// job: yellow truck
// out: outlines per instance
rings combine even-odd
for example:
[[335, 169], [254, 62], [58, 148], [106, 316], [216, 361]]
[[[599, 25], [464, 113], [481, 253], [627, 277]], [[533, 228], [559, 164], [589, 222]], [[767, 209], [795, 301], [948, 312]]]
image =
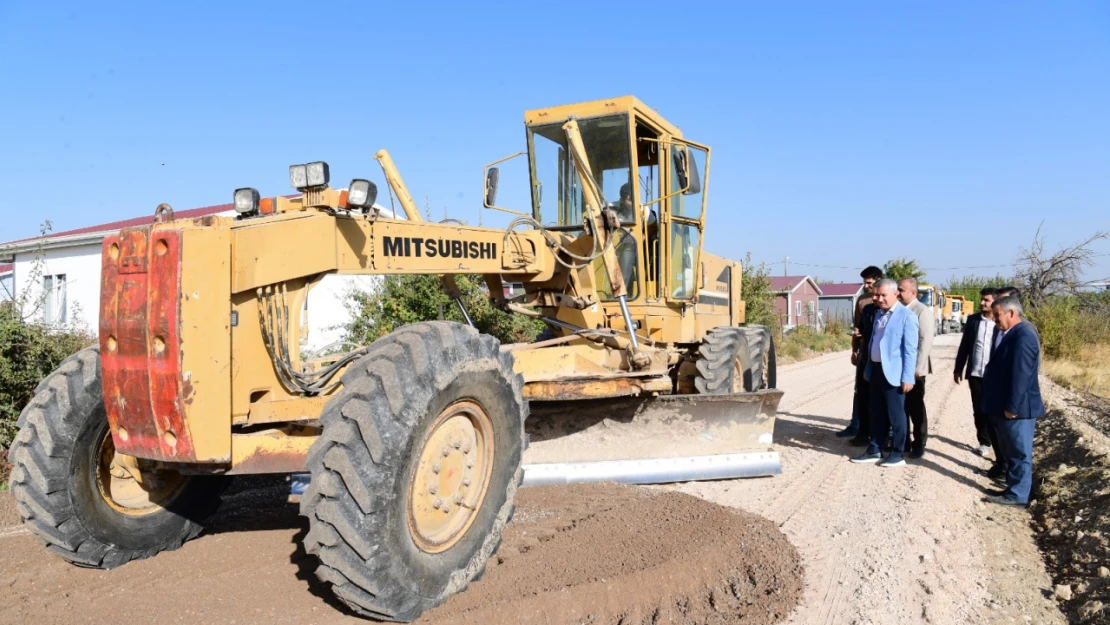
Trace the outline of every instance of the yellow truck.
[[934, 331], [935, 335], [946, 333], [943, 315], [948, 299], [945, 293], [937, 286], [923, 283], [918, 285], [918, 300], [927, 306], [932, 307], [934, 315], [935, 323]]
[[942, 312], [941, 329], [941, 333], [957, 333], [962, 331], [968, 315], [971, 309], [971, 304], [962, 295], [948, 294], [942, 294], [945, 300], [945, 304]]

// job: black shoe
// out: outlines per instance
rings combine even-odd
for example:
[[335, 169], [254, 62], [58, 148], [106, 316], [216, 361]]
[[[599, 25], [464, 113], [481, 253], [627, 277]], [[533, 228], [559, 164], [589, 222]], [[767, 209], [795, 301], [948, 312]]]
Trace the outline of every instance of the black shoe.
[[855, 437], [858, 433], [858, 428], [849, 427], [837, 432], [834, 436], [841, 438]]
[[922, 458], [925, 452], [925, 448], [923, 446], [919, 447], [915, 446], [911, 450], [907, 455], [908, 458], [914, 459], [918, 459]]
[[868, 454], [866, 452], [858, 456], [850, 457], [850, 461], [854, 463], [878, 463], [883, 459], [880, 453]]
[[865, 446], [869, 445], [870, 441], [868, 437], [864, 436], [857, 435], [848, 442], [852, 446]]
[[1027, 504], [1010, 499], [1000, 494], [998, 495], [989, 495], [984, 498], [984, 501], [998, 505], [1018, 507], [1025, 507]]

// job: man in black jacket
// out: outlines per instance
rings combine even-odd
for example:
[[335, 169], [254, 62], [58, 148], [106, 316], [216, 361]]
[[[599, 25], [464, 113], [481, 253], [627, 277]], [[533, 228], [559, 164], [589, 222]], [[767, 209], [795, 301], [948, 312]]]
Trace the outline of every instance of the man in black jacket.
[[996, 464], [1001, 455], [996, 438], [981, 404], [983, 376], [990, 357], [995, 325], [991, 306], [997, 290], [989, 287], [981, 290], [980, 297], [980, 313], [970, 315], [965, 325], [960, 345], [957, 353], [954, 372], [954, 382], [959, 385], [962, 379], [966, 379], [970, 389], [979, 455], [986, 457], [990, 449], [994, 449]]
[[869, 343], [873, 327], [876, 308], [872, 301], [874, 283], [883, 278], [882, 270], [875, 266], [869, 266], [860, 273], [864, 283], [865, 293], [856, 304], [852, 342], [851, 362], [856, 368], [856, 376], [852, 418], [849, 427], [836, 434], [841, 437], [853, 436], [850, 444], [857, 446], [867, 446], [870, 441], [869, 385], [864, 376], [864, 370], [867, 360], [866, 355], [861, 353]]

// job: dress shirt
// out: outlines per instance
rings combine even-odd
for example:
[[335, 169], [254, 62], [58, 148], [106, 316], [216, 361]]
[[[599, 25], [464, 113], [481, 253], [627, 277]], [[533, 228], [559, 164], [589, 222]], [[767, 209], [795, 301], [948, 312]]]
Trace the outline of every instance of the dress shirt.
[[881, 356], [880, 343], [882, 338], [885, 333], [885, 328], [888, 323], [893, 310], [884, 310], [879, 307], [876, 311], [875, 326], [873, 331], [869, 348], [870, 358], [873, 362], [881, 362]]

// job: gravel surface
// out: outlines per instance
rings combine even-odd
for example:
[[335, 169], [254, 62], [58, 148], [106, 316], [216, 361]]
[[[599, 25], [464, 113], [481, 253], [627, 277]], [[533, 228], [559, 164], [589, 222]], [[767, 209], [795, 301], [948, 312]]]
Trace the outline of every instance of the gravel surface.
[[[620, 622], [612, 616], [651, 617], [659, 608], [660, 622], [673, 622], [674, 606], [692, 606], [690, 622], [771, 622], [791, 604], [798, 558], [804, 571], [800, 604], [787, 618], [788, 623], [1063, 623], [1051, 580], [1039, 555], [1026, 510], [992, 508], [980, 501], [988, 481], [978, 473], [989, 463], [973, 453], [974, 431], [967, 385], [954, 386], [950, 375], [957, 337], [939, 337], [926, 396], [932, 433], [926, 457], [897, 470], [850, 464], [846, 457], [859, 451], [834, 435], [850, 413], [853, 371], [844, 352], [780, 368], [780, 385], [785, 391], [775, 435], [783, 460], [784, 475], [768, 478], [620, 489], [621, 495], [602, 495], [594, 488], [521, 491], [521, 512], [507, 531], [503, 551], [484, 579], [424, 619], [437, 622]], [[176, 551], [110, 571], [78, 569], [52, 556], [21, 527], [10, 525], [11, 496], [0, 492], [0, 550], [0, 623], [345, 623], [358, 621], [339, 610], [311, 573], [315, 562], [298, 547], [306, 529], [294, 506], [285, 502], [286, 484], [279, 478], [240, 480], [211, 532]], [[744, 611], [743, 600], [759, 589], [773, 589], [761, 620]], [[701, 522], [723, 538], [708, 552]], [[728, 515], [706, 501], [750, 514]], [[736, 574], [752, 563], [760, 563], [745, 577]], [[729, 605], [727, 621], [714, 606]], [[681, 492], [703, 501], [672, 497]]]
[[1050, 412], [1038, 424], [1035, 446], [1035, 485], [1032, 504], [1033, 526], [1055, 584], [1053, 594], [1071, 621], [1079, 623], [1110, 624], [1110, 438], [1105, 433], [1110, 430], [1110, 406], [1103, 400], [1061, 388], [1046, 380], [1042, 380], [1042, 389]]
[[976, 440], [967, 384], [955, 385], [951, 378], [958, 336], [937, 336], [933, 354], [934, 374], [927, 378], [926, 396], [930, 433], [926, 456], [897, 469], [849, 463], [847, 458], [862, 451], [833, 435], [845, 426], [851, 410], [853, 371], [844, 352], [782, 368], [779, 380], [785, 391], [774, 438], [783, 456], [784, 476], [745, 481], [707, 482], [652, 488], [675, 489], [766, 517], [782, 529], [801, 553], [807, 579], [803, 603], [788, 622], [797, 624], [872, 623], [1061, 623], [1065, 621], [1051, 598], [1053, 588], [1029, 526], [1029, 514], [1025, 510], [1003, 509], [981, 502], [989, 481], [978, 472], [990, 464], [971, 449]]

